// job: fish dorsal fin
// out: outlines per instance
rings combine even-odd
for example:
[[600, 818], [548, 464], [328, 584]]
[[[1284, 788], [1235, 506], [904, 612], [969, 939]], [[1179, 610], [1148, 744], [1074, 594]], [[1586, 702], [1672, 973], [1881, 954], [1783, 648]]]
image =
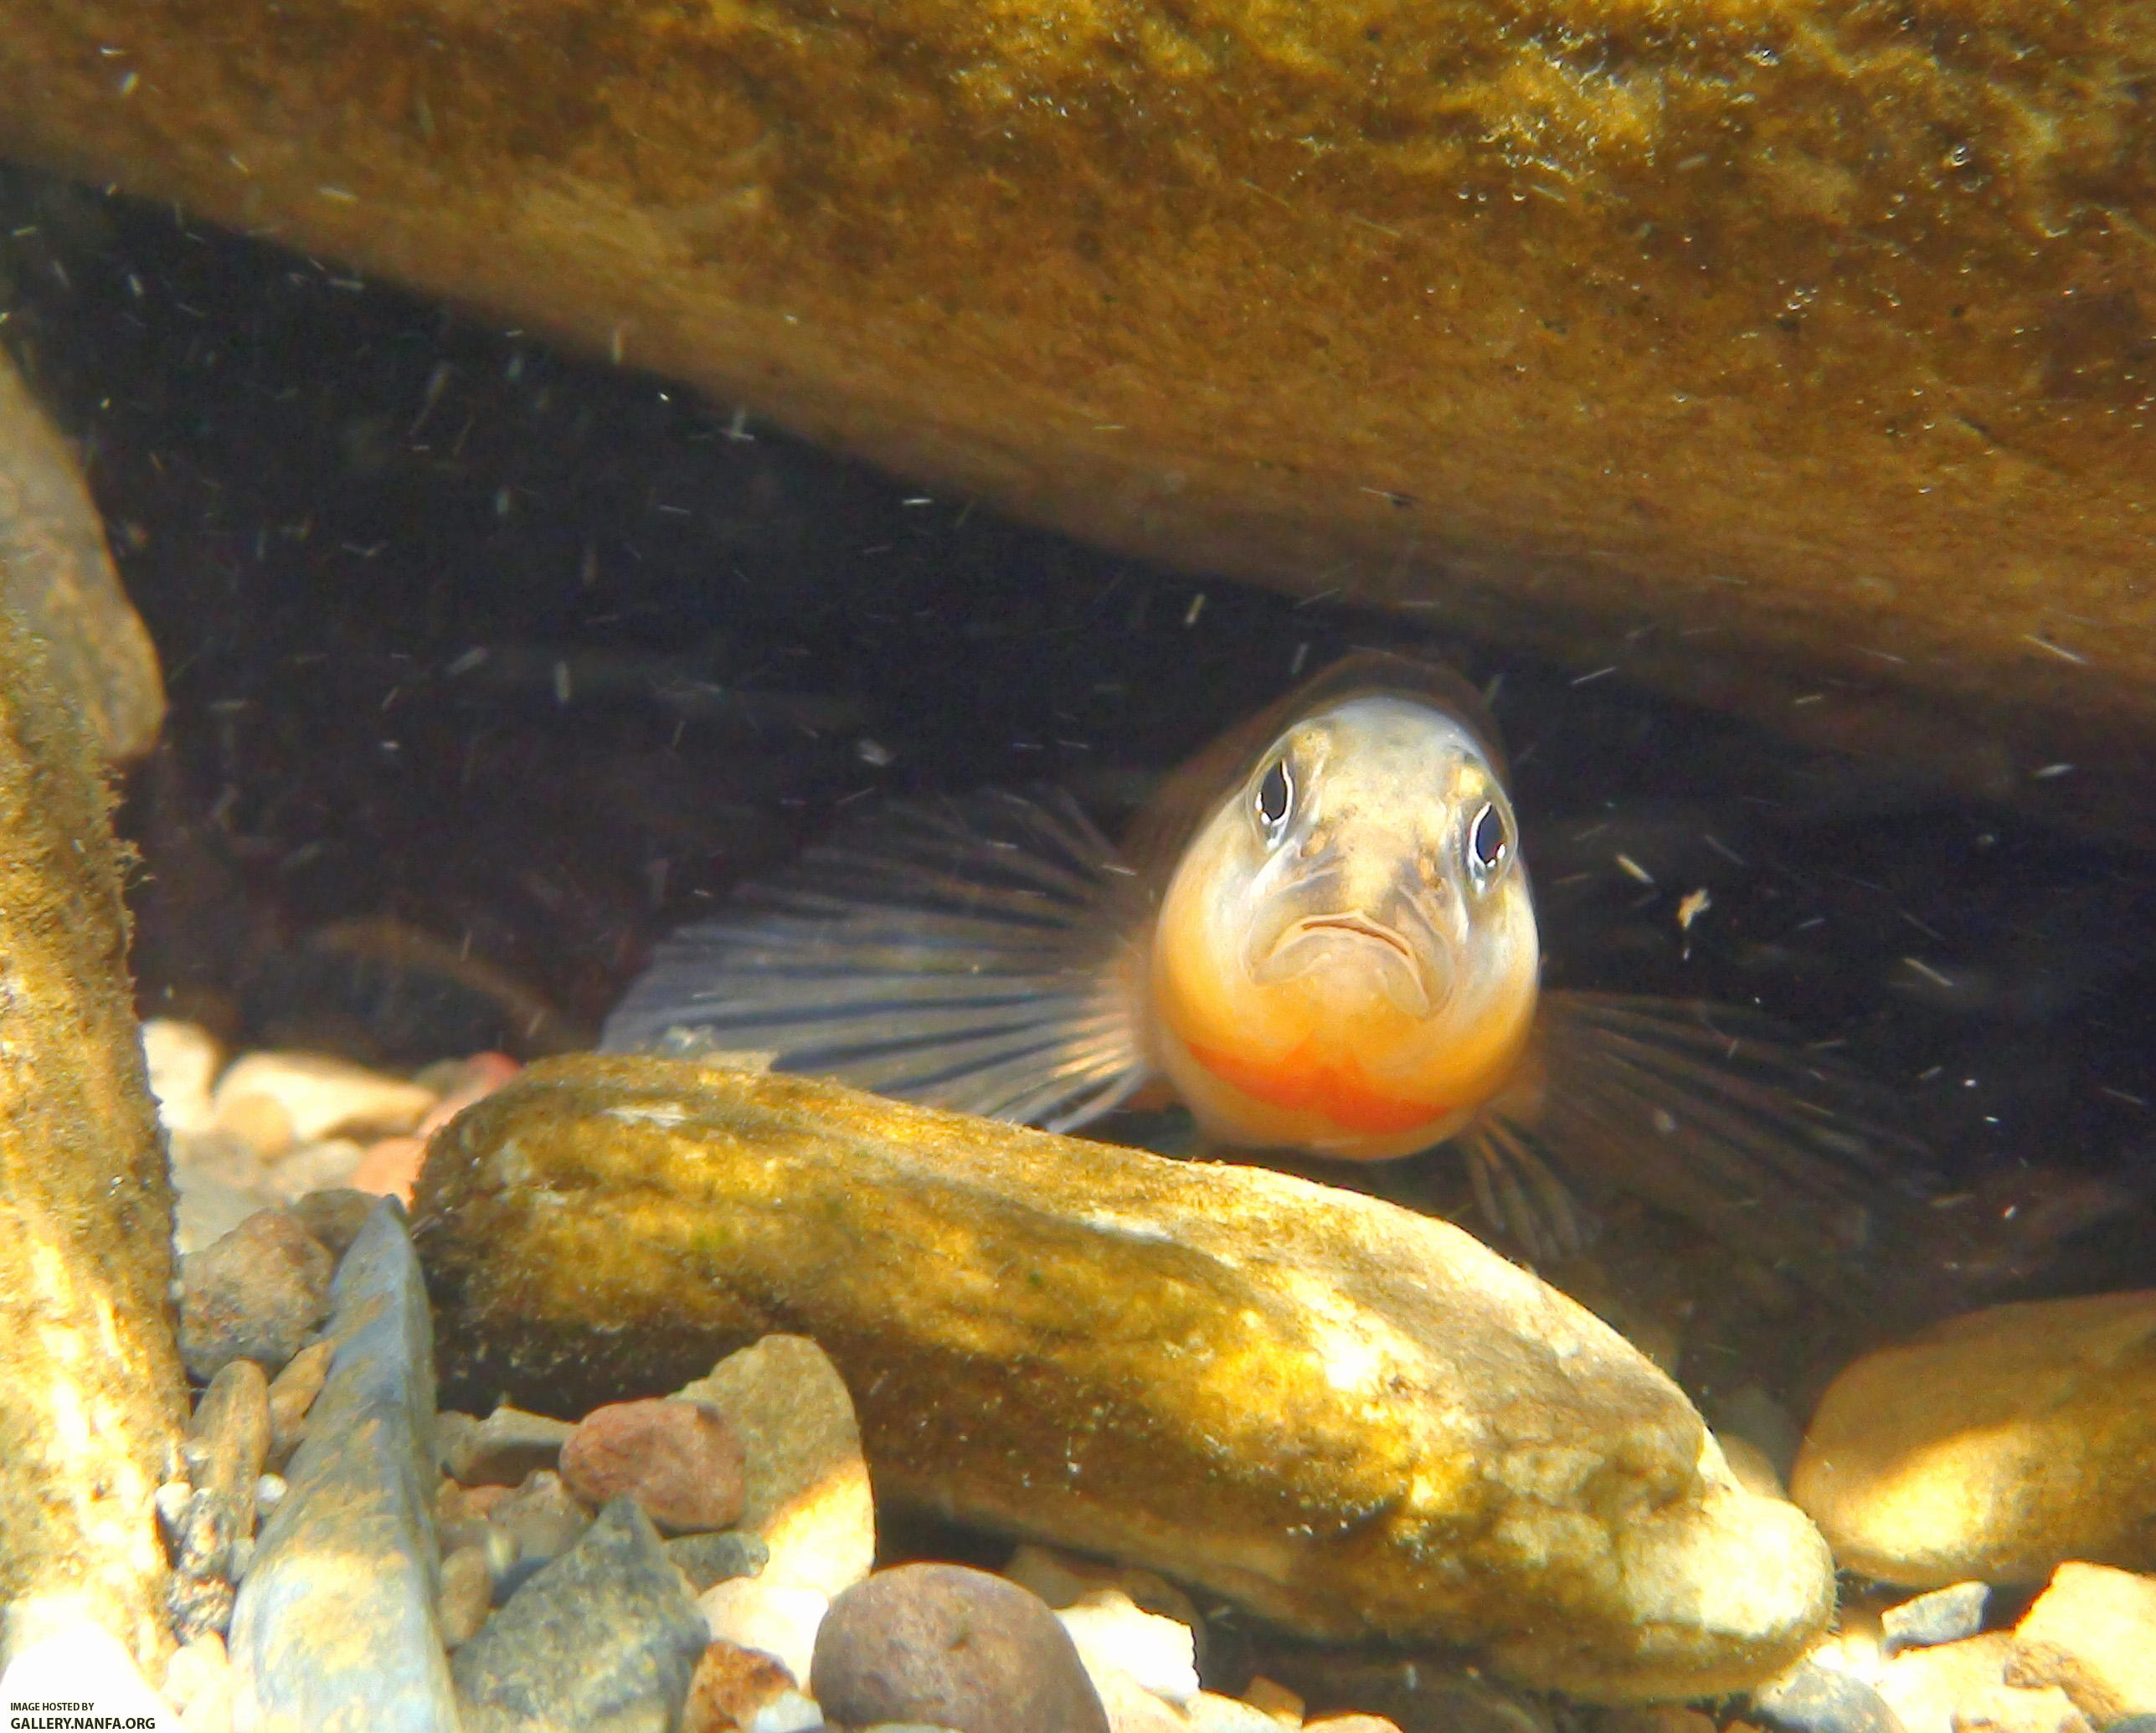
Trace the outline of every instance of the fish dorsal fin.
[[724, 913], [674, 933], [605, 1025], [602, 1051], [746, 1051], [774, 1053], [776, 1068], [826, 1075], [883, 1094], [1063, 1130], [1102, 1115], [1143, 1082], [1148, 1070], [1124, 950], [1142, 912], [1144, 892], [1106, 839], [1067, 795], [1045, 788], [1024, 795], [990, 790], [953, 800], [886, 805], [806, 852], [783, 883], [743, 886]]
[[1125, 844], [1129, 857], [1150, 875], [1160, 876], [1171, 866], [1207, 815], [1226, 793], [1254, 769], [1258, 755], [1299, 718], [1339, 701], [1367, 693], [1393, 692], [1422, 699], [1467, 725], [1502, 784], [1508, 779], [1499, 732], [1483, 700], [1464, 677], [1449, 667], [1386, 650], [1364, 649], [1351, 651], [1219, 736], [1165, 779], [1132, 825]]
[[1834, 1058], [1794, 1045], [1785, 1029], [1759, 1014], [1726, 1006], [1634, 996], [1552, 990], [1539, 1001], [1531, 1063], [1521, 1087], [1500, 1095], [1459, 1140], [1470, 1160], [1482, 1206], [1537, 1258], [1578, 1250], [1583, 1222], [1557, 1175], [1628, 1190], [1682, 1216], [1835, 1300], [1861, 1305], [1881, 1284], [1883, 1237], [1912, 1217], [1917, 1196], [1932, 1180], [1927, 1149], [1901, 1127], [1898, 1104], [1886, 1088]]

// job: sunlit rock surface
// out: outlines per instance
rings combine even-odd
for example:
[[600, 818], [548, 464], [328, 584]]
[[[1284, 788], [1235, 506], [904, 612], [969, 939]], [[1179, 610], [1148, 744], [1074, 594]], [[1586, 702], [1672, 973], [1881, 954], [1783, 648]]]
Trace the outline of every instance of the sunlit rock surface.
[[1826, 1393], [1810, 1425], [1792, 1478], [1793, 1496], [1822, 1527], [1841, 1566], [1890, 1581], [1926, 1586], [1972, 1578], [2012, 1583], [2042, 1581], [2065, 1560], [2088, 1561], [2144, 1571], [2156, 1565], [2156, 1533], [2148, 1519], [2156, 1501], [2156, 1289], [1995, 1307], [1948, 1320], [1905, 1344], [1871, 1352], [1844, 1370]]
[[1311, 1635], [1474, 1642], [1512, 1676], [1600, 1698], [1706, 1694], [1751, 1684], [1788, 1663], [1831, 1611], [1831, 1568], [1823, 1543], [1794, 1507], [1740, 1491], [1699, 1418], [1666, 1377], [1590, 1314], [1444, 1222], [1260, 1169], [1180, 1162], [884, 1101], [824, 1082], [635, 1058], [548, 1061], [438, 1134], [420, 1182], [415, 1232], [435, 1288], [446, 1380], [558, 1410], [673, 1386], [730, 1347], [782, 1328], [815, 1337], [853, 1391], [878, 1494], [910, 1505], [1154, 1566]]
[[[2148, 277], [2156, 22], [2132, 0], [1927, 0], [1894, 8], [1536, 0], [1185, 5], [733, 4], [687, 8], [301, 0], [239, 17], [203, 0], [0, 0], [0, 147], [392, 275], [698, 385], [913, 475], [1106, 543], [1349, 599], [1410, 606], [1831, 738], [1930, 762], [1964, 782], [2148, 830], [2118, 783], [2156, 713], [2156, 603], [2143, 587], [2156, 452], [2143, 429], [2156, 375]], [[2051, 760], [2086, 773], [2025, 784]]]
[[171, 1195], [130, 996], [120, 869], [96, 748], [12, 612], [0, 606], [0, 1654], [86, 1622], [109, 1632], [156, 1678], [172, 1645], [162, 1599], [167, 1570], [151, 1500], [177, 1466], [186, 1403], [171, 1304]]

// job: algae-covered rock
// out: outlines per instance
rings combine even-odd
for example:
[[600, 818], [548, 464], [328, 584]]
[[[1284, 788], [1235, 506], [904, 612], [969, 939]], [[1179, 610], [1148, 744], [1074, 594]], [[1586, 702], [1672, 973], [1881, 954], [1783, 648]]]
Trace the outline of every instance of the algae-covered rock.
[[[2156, 205], [2156, 13], [2134, 0], [1940, 0], [1825, 8], [1798, 0], [1046, 0], [594, 6], [583, 0], [298, 0], [238, 11], [213, 0], [0, 0], [0, 148], [392, 275], [708, 389], [929, 481], [1118, 547], [1366, 604], [1405, 604], [1830, 739], [1932, 762], [1971, 784], [2147, 825], [2140, 744], [2156, 717], [2156, 608], [2143, 581], [2156, 485], [2149, 238]], [[2024, 773], [2057, 759], [2084, 772], [2028, 784]]]
[[0, 607], [0, 1602], [7, 1612], [0, 1651], [89, 1621], [121, 1640], [154, 1678], [172, 1644], [162, 1605], [166, 1567], [152, 1502], [156, 1487], [176, 1471], [186, 1404], [172, 1314], [171, 1198], [131, 1000], [119, 864], [94, 743], [53, 687], [17, 615]]
[[431, 1274], [449, 1383], [562, 1412], [675, 1386], [732, 1347], [780, 1329], [815, 1337], [853, 1391], [879, 1498], [1158, 1567], [1312, 1636], [1471, 1641], [1515, 1677], [1602, 1698], [1701, 1694], [1749, 1685], [1790, 1662], [1832, 1609], [1831, 1567], [1820, 1539], [1793, 1507], [1740, 1491], [1698, 1417], [1661, 1372], [1586, 1311], [1443, 1221], [1260, 1169], [1185, 1163], [882, 1100], [825, 1082], [633, 1057], [545, 1062], [438, 1134], [420, 1181], [415, 1232]]
[[0, 606], [19, 609], [30, 630], [44, 641], [50, 677], [111, 759], [139, 757], [154, 743], [163, 718], [164, 694], [157, 658], [146, 630], [121, 589], [105, 543], [101, 522], [65, 444], [45, 421], [5, 354], [0, 352]]

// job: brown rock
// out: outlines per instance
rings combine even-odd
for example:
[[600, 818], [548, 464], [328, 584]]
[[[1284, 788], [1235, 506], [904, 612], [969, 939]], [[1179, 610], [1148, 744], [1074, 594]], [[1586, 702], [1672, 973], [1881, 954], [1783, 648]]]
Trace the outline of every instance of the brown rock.
[[281, 1369], [297, 1352], [304, 1338], [328, 1316], [333, 1259], [286, 1209], [260, 1210], [210, 1246], [183, 1259], [180, 1343], [183, 1359], [190, 1374], [206, 1380], [230, 1360], [244, 1357], [268, 1369]]
[[462, 1545], [443, 1557], [437, 1611], [445, 1647], [453, 1649], [476, 1635], [486, 1619], [491, 1607], [492, 1578], [489, 1550], [483, 1543]]
[[893, 1720], [926, 1721], [963, 1733], [1109, 1733], [1104, 1712], [1065, 1630], [1040, 1598], [1000, 1577], [956, 1566], [919, 1563], [879, 1572], [835, 1599], [816, 1638], [810, 1693], [829, 1718], [855, 1725]]
[[680, 1733], [748, 1733], [759, 1709], [795, 1689], [798, 1683], [782, 1664], [769, 1655], [724, 1641], [714, 1641], [705, 1649], [691, 1679], [687, 1700], [683, 1709]]
[[769, 1551], [762, 1575], [769, 1581], [809, 1587], [830, 1598], [868, 1575], [875, 1556], [875, 1504], [855, 1412], [844, 1381], [823, 1350], [806, 1337], [774, 1334], [723, 1360], [709, 1375], [682, 1388], [680, 1397], [708, 1403], [724, 1415], [741, 1442], [747, 1476], [740, 1525], [764, 1540]]
[[162, 1603], [167, 1566], [152, 1505], [155, 1489], [176, 1471], [187, 1407], [170, 1313], [172, 1200], [153, 1104], [147, 1092], [126, 960], [127, 926], [105, 788], [94, 743], [55, 691], [43, 660], [12, 612], [0, 607], [0, 1592], [13, 1643], [34, 1643], [43, 1620], [95, 1619], [157, 1678], [172, 1645]]
[[2063, 1564], [2014, 1630], [2006, 1672], [2008, 1682], [2020, 1686], [2058, 1686], [2092, 1723], [2100, 1728], [2130, 1715], [2156, 1713], [2156, 1577], [2079, 1563]]
[[625, 1494], [635, 1499], [656, 1525], [677, 1531], [726, 1529], [741, 1515], [744, 1504], [743, 1455], [739, 1441], [718, 1410], [698, 1402], [657, 1398], [607, 1405], [586, 1414], [560, 1446], [560, 1471], [564, 1484], [584, 1503], [601, 1505]]
[[[660, 11], [532, 0], [508, 26], [445, 0], [386, 10], [294, 0], [244, 31], [124, 0], [15, 0], [0, 47], [0, 147], [378, 270], [695, 383], [932, 483], [1128, 549], [1371, 604], [1411, 599], [1450, 618], [1831, 738], [1860, 738], [1959, 778], [2141, 824], [2138, 747], [2156, 712], [2156, 643], [2140, 589], [2156, 455], [2137, 434], [2152, 379], [2144, 239], [2156, 32], [2135, 0], [1927, 0], [1913, 13], [1763, 3], [1616, 13], [1589, 0], [1482, 3], [987, 8], [932, 0], [817, 13], [814, 26], [754, 7]], [[2031, 785], [2022, 773], [2056, 758], [2085, 773]]]
[[451, 1411], [438, 1414], [435, 1431], [437, 1454], [444, 1468], [466, 1486], [489, 1484], [515, 1486], [536, 1470], [557, 1470], [563, 1445], [574, 1430], [569, 1423], [498, 1404], [483, 1421]]
[[354, 1241], [378, 1200], [378, 1196], [350, 1186], [334, 1186], [304, 1193], [291, 1202], [292, 1211], [311, 1236], [339, 1258]]
[[2144, 1518], [2156, 1499], [2156, 1290], [1998, 1306], [1948, 1320], [1904, 1344], [1870, 1353], [1840, 1374], [1814, 1414], [1792, 1480], [1792, 1496], [1819, 1524], [1843, 1567], [1911, 1586], [1937, 1586], [1969, 1578], [1994, 1582], [2039, 1581], [2070, 1558], [2135, 1567], [2156, 1565], [2156, 1532]]
[[0, 354], [0, 605], [16, 609], [44, 647], [47, 674], [108, 758], [126, 761], [149, 751], [161, 728], [166, 700], [156, 652], [112, 566], [100, 516], [65, 443], [44, 420], [6, 355]]
[[271, 1455], [280, 1461], [290, 1454], [301, 1436], [308, 1412], [323, 1386], [335, 1352], [335, 1343], [324, 1340], [307, 1345], [291, 1357], [269, 1386], [267, 1397], [271, 1424]]

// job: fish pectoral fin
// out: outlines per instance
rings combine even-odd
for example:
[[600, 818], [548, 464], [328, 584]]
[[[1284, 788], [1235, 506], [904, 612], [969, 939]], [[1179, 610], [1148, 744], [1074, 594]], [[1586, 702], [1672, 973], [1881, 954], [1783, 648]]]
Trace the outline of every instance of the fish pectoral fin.
[[724, 913], [675, 933], [605, 1023], [601, 1051], [745, 1050], [774, 1054], [776, 1069], [821, 1074], [891, 1096], [1065, 1131], [1108, 1113], [1149, 1075], [1123, 955], [1136, 887], [1109, 842], [1068, 797], [1047, 789], [1035, 795], [990, 791], [954, 800], [890, 805], [855, 822], [805, 856], [784, 883], [744, 886]]
[[1898, 1103], [1884, 1088], [1833, 1057], [1801, 1048], [1772, 1020], [1732, 1008], [1641, 997], [1557, 991], [1541, 999], [1534, 1040], [1540, 1087], [1496, 1101], [1464, 1139], [1476, 1168], [1526, 1178], [1477, 1180], [1516, 1237], [1515, 1193], [1540, 1200], [1561, 1171], [1577, 1180], [1625, 1190], [1665, 1208], [1837, 1299], [1860, 1304], [1881, 1231], [1908, 1214], [1932, 1176], [1927, 1149], [1901, 1126]]

